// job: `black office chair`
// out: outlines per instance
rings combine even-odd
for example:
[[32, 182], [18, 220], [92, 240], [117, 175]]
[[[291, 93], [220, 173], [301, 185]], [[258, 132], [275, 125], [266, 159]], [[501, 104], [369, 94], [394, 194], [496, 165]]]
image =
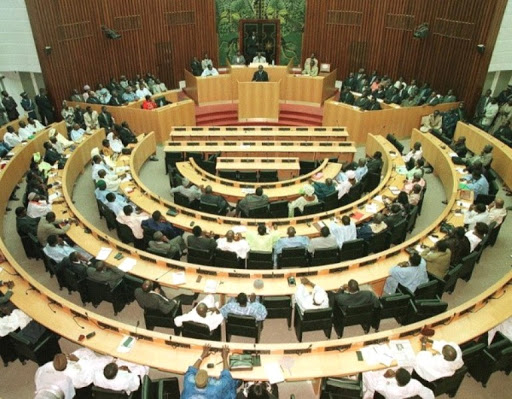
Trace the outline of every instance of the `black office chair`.
[[324, 378], [322, 382], [320, 399], [357, 399], [362, 397], [363, 393], [362, 375], [360, 373], [356, 380], [347, 378], [337, 377], [330, 377]]
[[273, 269], [273, 259], [272, 252], [249, 251], [247, 261], [247, 269], [264, 270], [268, 270]]
[[324, 205], [324, 211], [329, 211], [338, 208], [338, 193], [339, 192], [335, 191], [334, 192], [326, 196], [323, 201]]
[[465, 281], [469, 281], [471, 279], [477, 260], [479, 255], [477, 251], [474, 251], [462, 259], [462, 267], [460, 272], [459, 277]]
[[183, 337], [200, 339], [204, 340], [221, 341], [221, 328], [220, 324], [214, 331], [210, 331], [208, 325], [191, 321], [184, 321], [182, 327], [182, 335]]
[[213, 265], [214, 254], [213, 251], [191, 247], [189, 246], [187, 256], [187, 262], [190, 263], [202, 265], [206, 265], [210, 266]]
[[128, 244], [133, 245], [137, 240], [134, 235], [132, 230], [128, 225], [120, 223], [117, 223], [117, 233], [119, 238], [124, 244]]
[[348, 203], [352, 203], [360, 199], [362, 195], [363, 191], [363, 187], [362, 183], [358, 182], [352, 186], [347, 194], [343, 197], [342, 196], [342, 200], [345, 196], [348, 202]]
[[258, 180], [257, 176], [257, 172], [253, 171], [238, 171], [238, 175], [239, 181], [248, 182], [257, 182]]
[[229, 343], [232, 335], [247, 337], [255, 339], [255, 343], [259, 343], [261, 332], [263, 325], [261, 321], [257, 321], [254, 316], [238, 315], [229, 312], [226, 322], [225, 326], [226, 330], [226, 339]]
[[380, 173], [370, 173], [369, 171], [365, 177], [363, 192], [370, 192], [376, 189], [380, 183], [381, 177]]
[[404, 322], [405, 325], [417, 322], [428, 318], [433, 317], [446, 311], [448, 304], [438, 299], [430, 299], [414, 300], [410, 299], [410, 309], [407, 318]]
[[427, 382], [425, 381], [424, 385], [433, 391], [435, 397], [439, 396], [443, 394], [447, 394], [451, 398], [455, 397], [466, 374], [468, 370], [466, 366], [461, 366], [452, 376], [441, 378], [431, 382]]
[[216, 175], [216, 162], [214, 161], [207, 160], [205, 161], [200, 161], [202, 162], [198, 164], [202, 169], [209, 173], [213, 175]]
[[9, 363], [17, 360], [18, 358], [14, 345], [12, 338], [8, 335], [0, 338], [0, 357], [2, 360], [4, 367], [7, 367]]
[[489, 238], [487, 242], [488, 246], [489, 246], [493, 247], [495, 244], [498, 236], [501, 229], [501, 226], [504, 224], [506, 217], [505, 217], [502, 222], [502, 223], [494, 227], [489, 233]]
[[365, 334], [368, 333], [374, 318], [374, 308], [372, 304], [367, 304], [359, 306], [349, 306], [344, 308], [335, 303], [333, 307], [333, 325], [339, 339], [343, 336], [344, 328], [348, 326], [357, 325], [361, 325]]
[[92, 398], [97, 399], [135, 399], [137, 392], [133, 392], [129, 395], [124, 392], [101, 388], [96, 386], [92, 386], [91, 393]]
[[483, 342], [478, 343], [474, 341], [471, 341], [461, 346], [462, 353], [462, 357], [464, 364], [467, 368], [470, 375], [471, 375], [475, 372], [478, 372], [482, 364], [482, 360], [483, 352], [487, 347], [487, 342], [483, 343]]
[[495, 199], [496, 197], [496, 195], [490, 195], [482, 194], [478, 194], [475, 199], [474, 202], [476, 204], [481, 203], [487, 205], [491, 204]]
[[398, 150], [399, 154], [401, 154], [403, 153], [404, 147], [396, 138], [393, 134], [389, 133], [386, 137], [387, 140]]
[[80, 279], [76, 273], [69, 269], [65, 267], [63, 267], [60, 272], [62, 276], [63, 287], [68, 289], [68, 294], [71, 294], [73, 292], [79, 292], [81, 300], [84, 305], [88, 302], [87, 285], [86, 287], [85, 279]]
[[170, 328], [174, 330], [175, 335], [180, 335], [180, 328], [175, 326], [174, 319], [178, 316], [182, 315], [182, 307], [181, 302], [177, 299], [177, 306], [168, 314], [164, 314], [157, 309], [152, 309], [144, 308], [144, 317], [146, 329], [150, 330], [154, 330], [155, 327]]
[[390, 240], [392, 245], [397, 245], [405, 241], [408, 226], [407, 223], [407, 219], [403, 219], [394, 226], [391, 230], [391, 236]]
[[299, 161], [300, 171], [300, 175], [303, 175], [311, 172], [317, 168], [317, 162], [315, 161], [311, 161], [301, 160]]
[[219, 215], [221, 214], [221, 210], [219, 206], [216, 204], [209, 203], [201, 201], [199, 206], [199, 210], [202, 212], [203, 212], [215, 215]]
[[174, 203], [177, 205], [192, 209], [197, 209], [199, 205], [199, 201], [190, 201], [189, 198], [182, 194], [176, 191], [173, 195], [174, 199]]
[[311, 215], [323, 212], [324, 208], [324, 204], [320, 200], [320, 202], [313, 204], [309, 204], [305, 205], [302, 212], [298, 212], [298, 208], [295, 208], [294, 213], [297, 216], [299, 213], [304, 216], [307, 215]]
[[234, 252], [221, 250], [217, 248], [215, 251], [214, 266], [226, 268], [237, 268], [241, 267], [241, 263], [237, 256], [238, 255]]
[[259, 182], [276, 182], [278, 181], [278, 177], [277, 170], [261, 170], [259, 173]]
[[[49, 330], [45, 330], [35, 342], [30, 341], [22, 331], [18, 332], [11, 332], [9, 335], [12, 341], [16, 355], [24, 365], [27, 359], [33, 361], [41, 366], [50, 361], [52, 361], [55, 355], [62, 352], [58, 340], [59, 342], [60, 337]], [[26, 326], [25, 329], [30, 327]], [[35, 323], [34, 321], [30, 323]]]
[[288, 216], [288, 201], [284, 200], [282, 201], [278, 201], [270, 202], [269, 205], [269, 213], [270, 218], [287, 218]]
[[399, 284], [397, 292], [407, 295], [412, 299], [416, 300], [423, 299], [435, 299], [439, 291], [439, 283], [436, 278], [436, 280], [430, 280], [427, 282], [419, 285], [414, 292], [414, 293], [407, 288]]
[[25, 252], [26, 257], [30, 259], [40, 259], [40, 247], [38, 242], [34, 242], [30, 236], [29, 235], [25, 235], [19, 234], [23, 248]]
[[140, 392], [141, 399], [180, 399], [180, 393], [179, 382], [177, 377], [172, 377], [155, 380], [151, 380], [149, 376], [145, 375], [143, 380]]
[[306, 267], [309, 265], [308, 258], [306, 252], [306, 248], [302, 247], [293, 247], [291, 248], [283, 248], [281, 254], [278, 255], [278, 268], [282, 269], [283, 268]]
[[259, 219], [264, 218], [268, 218], [269, 209], [268, 205], [258, 207], [254, 208], [248, 210], [248, 214], [247, 217], [250, 218]]
[[368, 255], [368, 243], [363, 239], [357, 239], [344, 242], [340, 252], [340, 260], [345, 261], [360, 258]]
[[410, 298], [408, 295], [403, 294], [399, 293], [394, 293], [396, 294], [386, 295], [379, 298], [380, 303], [380, 307], [375, 311], [374, 321], [372, 325], [377, 332], [380, 327], [380, 322], [385, 319], [394, 318], [398, 323], [402, 324], [403, 320], [407, 319], [408, 314], [410, 306], [409, 304]]
[[42, 259], [44, 254], [43, 250], [42, 252], [42, 247], [37, 238], [37, 237], [29, 233], [28, 236], [29, 241], [30, 239], [31, 244], [31, 248], [33, 251], [33, 257], [37, 260]]
[[378, 253], [386, 250], [390, 248], [391, 242], [391, 234], [388, 230], [384, 230], [376, 234], [373, 234], [368, 240], [368, 253]]
[[197, 164], [201, 164], [203, 160], [203, 153], [201, 152], [186, 152], [185, 155], [185, 160], [188, 160], [192, 157]]
[[311, 263], [310, 261], [311, 266], [318, 266], [322, 265], [333, 264], [339, 262], [340, 256], [339, 247], [333, 247], [335, 248], [316, 249], [311, 258]]
[[292, 301], [290, 296], [271, 296], [267, 297], [262, 297], [262, 304], [266, 307], [267, 311], [267, 319], [283, 318], [287, 319], [288, 329], [291, 330], [292, 308]]
[[297, 338], [301, 343], [304, 331], [305, 332], [323, 330], [327, 338], [330, 339], [333, 319], [332, 318], [332, 308], [317, 309], [301, 311], [297, 304], [295, 308], [294, 325]]
[[184, 160], [183, 153], [181, 152], [166, 152], [165, 155], [165, 166], [166, 174], [168, 173], [170, 169], [176, 168], [176, 163], [179, 162], [183, 162]]
[[103, 301], [109, 302], [113, 305], [114, 315], [117, 315], [121, 311], [122, 311], [126, 303], [124, 284], [123, 279], [112, 289], [109, 284], [95, 281], [88, 277], [86, 279], [86, 285], [89, 299], [95, 308]]
[[504, 371], [506, 375], [509, 375], [512, 370], [512, 343], [507, 339], [494, 342], [485, 349], [484, 348], [480, 361], [479, 368], [469, 369], [471, 376], [477, 381], [481, 383], [483, 387], [486, 387], [491, 375], [497, 371]]
[[416, 224], [418, 213], [419, 211], [418, 206], [413, 206], [410, 211], [408, 216], [407, 217], [407, 223], [406, 232], [410, 234], [413, 230]]

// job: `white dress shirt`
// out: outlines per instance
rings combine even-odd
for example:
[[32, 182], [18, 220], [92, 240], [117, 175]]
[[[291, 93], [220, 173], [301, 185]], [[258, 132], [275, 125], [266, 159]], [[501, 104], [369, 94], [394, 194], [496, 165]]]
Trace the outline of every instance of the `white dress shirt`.
[[23, 141], [27, 141], [32, 134], [30, 132], [27, 128], [19, 128], [18, 133], [19, 138]]
[[77, 251], [73, 247], [69, 246], [66, 242], [61, 245], [58, 244], [52, 247], [47, 243], [43, 249], [43, 250], [46, 255], [53, 260], [58, 263], [62, 261], [66, 257], [70, 255], [71, 253]]
[[417, 395], [424, 399], [434, 399], [435, 397], [432, 391], [428, 388], [424, 386], [417, 380], [411, 379], [407, 385], [400, 387], [397, 383], [395, 378], [387, 378], [383, 377], [379, 383], [375, 388], [375, 390], [382, 394], [386, 399], [402, 399], [409, 398], [413, 397]]
[[467, 224], [469, 230], [473, 230], [478, 222], [482, 222], [486, 224], [489, 224], [489, 213], [486, 211], [479, 213], [473, 210], [469, 210], [471, 211], [466, 211], [464, 215], [464, 222], [465, 226]]
[[336, 188], [338, 192], [338, 199], [340, 199], [349, 192], [352, 187], [352, 183], [348, 180], [344, 181], [343, 181], [336, 186]]
[[110, 146], [110, 148], [116, 153], [121, 153], [124, 147], [121, 140], [115, 136], [113, 132], [111, 132], [105, 137], [109, 140]]
[[343, 224], [338, 224], [333, 221], [330, 223], [329, 228], [331, 233], [335, 238], [337, 242], [339, 248], [342, 248], [344, 242], [354, 240], [357, 238], [357, 232], [356, 228], [355, 223], [351, 220], [349, 225], [347, 226]]
[[32, 218], [45, 217], [48, 212], [52, 211], [52, 205], [47, 203], [45, 200], [41, 200], [37, 201], [31, 201], [28, 203], [27, 210], [27, 215]]
[[212, 67], [212, 69], [207, 68], [202, 71], [201, 77], [216, 76], [220, 75], [217, 69]]
[[468, 239], [470, 243], [470, 252], [473, 252], [481, 241], [483, 241], [479, 237], [475, 235], [473, 230], [469, 231], [465, 234], [465, 235]]
[[[303, 313], [305, 309], [306, 310], [318, 309], [327, 308], [329, 304], [328, 296], [326, 292], [321, 286], [315, 285], [311, 293], [310, 294], [304, 284], [299, 284], [296, 291], [295, 296], [295, 301], [297, 306], [299, 306], [299, 310]], [[313, 298], [316, 298], [318, 304], [314, 304]]]
[[[438, 353], [435, 354], [429, 351], [420, 351], [416, 356], [416, 364], [414, 369], [419, 376], [425, 380], [431, 382], [444, 377], [452, 376], [458, 369], [464, 365], [462, 358], [462, 353], [459, 346], [455, 343], [451, 342], [433, 340], [432, 349]], [[449, 361], [445, 360], [442, 354], [442, 350], [445, 345], [449, 345], [453, 347], [457, 354], [455, 361]]]
[[32, 320], [31, 318], [22, 311], [18, 309], [14, 309], [10, 315], [6, 315], [0, 318], [0, 337], [3, 337], [16, 330], [25, 328]]
[[499, 226], [507, 215], [507, 210], [504, 208], [500, 208], [492, 207], [488, 212], [488, 220], [489, 224], [493, 222], [496, 222], [496, 226]]
[[[222, 323], [224, 319], [221, 313], [207, 312], [206, 317], [201, 317], [197, 312], [196, 307], [189, 312], [180, 316], [177, 316], [174, 320], [175, 325], [178, 327], [182, 326], [183, 322], [187, 321], [191, 321], [207, 325], [211, 331], [215, 330]], [[200, 303], [205, 303], [207, 307], [210, 308], [216, 307], [214, 296], [212, 294], [208, 294]]]
[[228, 242], [226, 238], [222, 236], [222, 238], [217, 239], [217, 248], [221, 250], [226, 251], [235, 252], [240, 259], [246, 259], [247, 255], [250, 250], [249, 245], [245, 239], [241, 239], [237, 241]]
[[123, 391], [129, 394], [132, 392], [137, 391], [140, 385], [140, 380], [139, 376], [133, 373], [123, 370], [118, 370], [117, 374], [115, 378], [110, 380], [105, 377], [103, 370], [97, 370], [94, 375], [93, 381], [94, 385], [102, 388], [117, 391]]
[[422, 149], [420, 149], [416, 151], [412, 150], [403, 157], [405, 163], [410, 162], [411, 158], [415, 160], [413, 161], [417, 161], [422, 158]]
[[[100, 163], [92, 165], [92, 179], [96, 182], [99, 178], [98, 174], [99, 170], [105, 170], [107, 174], [108, 175], [113, 173], [108, 167], [105, 163], [101, 162]], [[115, 173], [114, 176], [116, 177]]]
[[20, 137], [15, 133], [6, 132], [4, 135], [3, 140], [12, 148], [13, 148], [17, 145], [21, 144], [22, 141]]
[[[46, 370], [38, 375], [36, 372], [35, 380], [36, 392], [46, 389], [60, 390], [64, 395], [64, 399], [71, 399], [75, 398], [76, 393], [71, 379], [67, 376], [60, 372], [55, 371], [52, 366], [53, 371], [51, 370]], [[38, 372], [39, 372], [40, 368], [39, 367]]]

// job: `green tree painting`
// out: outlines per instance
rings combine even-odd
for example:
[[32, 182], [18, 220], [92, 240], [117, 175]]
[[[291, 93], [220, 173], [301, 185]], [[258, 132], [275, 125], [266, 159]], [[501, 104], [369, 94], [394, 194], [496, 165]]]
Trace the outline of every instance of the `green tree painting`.
[[[302, 34], [304, 24], [305, 4], [305, 0], [216, 0], [217, 26], [219, 41], [219, 49], [220, 65], [226, 65], [226, 60], [235, 55], [238, 48], [239, 20], [244, 19], [256, 19], [260, 18], [279, 19], [280, 21], [281, 38], [280, 49], [280, 64], [285, 65], [293, 58], [296, 65], [301, 60]], [[259, 2], [261, 1], [261, 17], [259, 14]]]

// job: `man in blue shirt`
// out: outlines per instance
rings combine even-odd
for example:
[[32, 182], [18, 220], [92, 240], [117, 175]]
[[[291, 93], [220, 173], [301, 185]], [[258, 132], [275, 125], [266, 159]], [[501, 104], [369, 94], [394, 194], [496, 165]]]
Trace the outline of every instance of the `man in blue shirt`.
[[222, 315], [226, 320], [230, 312], [237, 315], [242, 315], [251, 316], [255, 317], [256, 321], [263, 321], [267, 315], [267, 311], [264, 305], [263, 305], [256, 300], [256, 296], [253, 292], [250, 297], [250, 301], [245, 293], [241, 293], [235, 298], [237, 299], [232, 299], [220, 309]]
[[336, 192], [336, 187], [333, 183], [332, 179], [330, 178], [326, 178], [325, 183], [317, 182], [312, 182], [312, 186], [314, 187], [315, 193], [316, 194], [319, 201], [324, 201], [326, 197], [334, 192]]
[[183, 383], [184, 387], [181, 395], [181, 399], [236, 399], [236, 390], [238, 385], [237, 381], [233, 379], [229, 370], [228, 360], [229, 348], [226, 344], [222, 349], [223, 369], [220, 374], [220, 378], [208, 377], [207, 371], [199, 368], [203, 360], [209, 355], [211, 345], [207, 344], [203, 349], [202, 353], [193, 366], [190, 366], [185, 374]]
[[487, 180], [480, 170], [473, 170], [472, 175], [467, 177], [468, 182], [464, 184], [463, 182], [459, 188], [471, 190], [474, 192], [475, 199], [479, 194], [488, 195], [489, 191], [489, 184]]
[[163, 217], [160, 211], [154, 211], [151, 218], [149, 218], [143, 221], [142, 224], [143, 229], [148, 230], [155, 232], [159, 231], [163, 233], [168, 239], [172, 239], [183, 234], [183, 231], [180, 229], [175, 227]]
[[295, 236], [296, 232], [294, 227], [290, 226], [287, 230], [288, 237], [280, 238], [276, 243], [274, 247], [274, 256], [273, 254], [274, 262], [274, 266], [277, 267], [277, 263], [278, 255], [281, 254], [284, 248], [293, 248], [297, 247], [304, 248], [308, 247], [309, 243], [309, 238], [304, 236]]
[[405, 287], [414, 293], [418, 286], [429, 281], [426, 266], [426, 261], [417, 253], [411, 254], [408, 262], [403, 262], [391, 268], [390, 275], [387, 279], [384, 288], [384, 294], [389, 295], [395, 293], [399, 284]]

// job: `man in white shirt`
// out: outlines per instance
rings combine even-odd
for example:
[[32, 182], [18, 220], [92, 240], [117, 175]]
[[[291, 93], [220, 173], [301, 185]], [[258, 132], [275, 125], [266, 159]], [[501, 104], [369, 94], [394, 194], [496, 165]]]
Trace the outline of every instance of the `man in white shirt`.
[[189, 199], [189, 201], [199, 200], [202, 194], [201, 189], [196, 186], [191, 184], [189, 180], [185, 178], [182, 179], [182, 184], [179, 186], [175, 187], [170, 190], [172, 196], [175, 192], [178, 192], [183, 195]]
[[252, 62], [255, 63], [266, 63], [267, 61], [265, 57], [263, 56], [262, 56], [261, 52], [258, 52], [256, 56], [253, 58]]
[[123, 211], [118, 214], [116, 219], [119, 223], [127, 225], [131, 229], [133, 234], [136, 239], [142, 240], [144, 235], [143, 227], [142, 229], [141, 225], [142, 221], [149, 218], [149, 214], [143, 213], [137, 214], [133, 213], [133, 208], [130, 204], [123, 207]]
[[[299, 309], [302, 313], [306, 310], [318, 309], [327, 308], [329, 304], [328, 296], [325, 290], [321, 287], [313, 283], [307, 278], [303, 277], [301, 280], [301, 284], [298, 285], [295, 295], [295, 302]], [[307, 286], [313, 287], [311, 294], [306, 287]]]
[[100, 125], [99, 127], [98, 115], [97, 111], [93, 110], [91, 106], [86, 106], [86, 111], [83, 116], [84, 116], [84, 121], [86, 126], [86, 130], [89, 132], [93, 130], [99, 129]]
[[24, 121], [20, 121], [19, 124], [18, 135], [22, 141], [27, 141], [32, 135], [28, 129], [27, 130], [26, 124]]
[[211, 59], [209, 57], [207, 53], [206, 54], [205, 52], [204, 57], [201, 62], [201, 66], [203, 70], [207, 69], [209, 65], [213, 67], [213, 63]]
[[44, 129], [45, 127], [39, 120], [31, 118], [28, 118], [28, 120], [27, 129], [33, 134]]
[[122, 181], [116, 174], [112, 173], [107, 173], [106, 169], [99, 169], [98, 172], [98, 177], [99, 179], [104, 181], [106, 185], [106, 190], [111, 191], [118, 191], [120, 185]]
[[504, 220], [507, 215], [507, 210], [504, 206], [504, 201], [502, 198], [498, 198], [487, 207], [488, 212], [488, 218], [489, 224], [496, 221], [496, 226], [499, 226]]
[[22, 311], [18, 309], [12, 307], [9, 303], [10, 299], [13, 294], [10, 290], [15, 284], [11, 282], [5, 282], [0, 281], [0, 286], [5, 285], [10, 289], [4, 295], [0, 297], [0, 314], [2, 314], [2, 317], [0, 317], [0, 337], [4, 337], [10, 333], [19, 329], [23, 329], [33, 320]]
[[36, 193], [32, 192], [28, 194], [27, 198], [29, 201], [27, 208], [27, 216], [34, 218], [38, 218], [46, 216], [47, 213], [52, 211], [52, 205], [47, 203], [45, 200], [40, 200], [39, 196]]
[[65, 242], [60, 238], [55, 235], [50, 235], [47, 240], [47, 244], [44, 246], [43, 250], [46, 255], [57, 263], [61, 262], [64, 258], [68, 256], [72, 253], [76, 251], [76, 250]]
[[480, 243], [484, 237], [488, 232], [488, 225], [482, 222], [477, 222], [474, 229], [469, 231], [465, 234], [465, 236], [468, 240], [470, 244], [470, 252], [473, 252]]
[[130, 367], [127, 365], [119, 365], [113, 362], [106, 365], [103, 370], [97, 370], [94, 375], [93, 381], [94, 385], [106, 389], [122, 392], [129, 394], [132, 392], [137, 391], [141, 382], [139, 375], [131, 371]]
[[103, 161], [100, 155], [94, 155], [92, 159], [93, 164], [92, 167], [92, 179], [95, 181], [99, 180], [99, 177], [98, 172], [103, 169], [108, 174], [112, 174], [116, 176], [110, 169]]
[[464, 224], [467, 225], [469, 230], [473, 230], [478, 222], [489, 223], [489, 214], [485, 205], [481, 203], [477, 204], [472, 204], [469, 209], [469, 210], [465, 212], [464, 217]]
[[21, 139], [16, 133], [13, 127], [11, 126], [7, 126], [6, 131], [4, 135], [3, 140], [9, 147], [13, 148], [17, 145], [21, 144], [22, 140]]
[[250, 250], [249, 244], [246, 240], [242, 238], [240, 234], [235, 235], [233, 231], [230, 230], [226, 232], [226, 237], [222, 237], [217, 240], [217, 248], [224, 251], [235, 252], [240, 259], [246, 259], [247, 255]]
[[[430, 382], [446, 377], [451, 376], [460, 368], [464, 365], [462, 357], [462, 352], [460, 348], [456, 343], [443, 341], [431, 340], [423, 336], [422, 341], [423, 344], [422, 349], [416, 356], [416, 363], [414, 369], [415, 373], [424, 380]], [[426, 342], [432, 343], [432, 350], [438, 353], [436, 354], [426, 350]]]
[[419, 396], [423, 399], [434, 399], [435, 397], [432, 391], [428, 388], [422, 385], [418, 380], [412, 379], [410, 374], [405, 368], [400, 368], [395, 371], [389, 368], [384, 374], [382, 371], [367, 372], [363, 373], [364, 399], [372, 399], [376, 390], [387, 399], [404, 399]]
[[217, 69], [215, 68], [210, 64], [209, 64], [206, 69], [204, 69], [201, 75], [201, 77], [216, 76], [220, 75], [219, 74]]
[[336, 188], [338, 192], [338, 199], [340, 199], [349, 192], [352, 187], [356, 182], [356, 176], [355, 171], [351, 170], [350, 170], [345, 173], [342, 176], [341, 173], [336, 177], [342, 179], [346, 176], [347, 180], [340, 181]]
[[412, 161], [411, 168], [415, 165], [413, 164], [418, 160], [422, 158], [423, 154], [420, 142], [416, 142], [415, 144], [414, 142], [413, 148], [403, 157], [404, 163], [408, 163]]
[[366, 158], [360, 158], [358, 161], [358, 165], [355, 171], [355, 177], [357, 182], [360, 182], [364, 176], [368, 173], [368, 168], [366, 164], [367, 162]]
[[344, 215], [341, 220], [341, 225], [336, 223], [335, 221], [332, 221], [329, 226], [331, 234], [335, 237], [338, 247], [342, 248], [344, 242], [354, 240], [357, 238], [357, 232], [355, 224], [348, 215]]
[[72, 130], [70, 132], [70, 138], [71, 138], [73, 142], [78, 143], [82, 140], [84, 133], [85, 135], [85, 130], [81, 128], [79, 124], [77, 123], [76, 122], [73, 126]]
[[181, 327], [184, 321], [191, 321], [207, 325], [211, 331], [215, 330], [222, 323], [224, 319], [216, 303], [213, 295], [209, 294], [193, 309], [189, 312], [175, 318], [174, 322], [177, 327]]
[[109, 209], [113, 211], [116, 216], [123, 211], [123, 208], [127, 205], [131, 205], [133, 206], [130, 202], [126, 200], [126, 198], [121, 195], [109, 192], [106, 196], [106, 200], [105, 204]]
[[336, 237], [332, 234], [329, 228], [325, 226], [323, 226], [320, 231], [320, 237], [316, 237], [310, 240], [308, 247], [308, 252], [313, 254], [316, 249], [320, 249], [333, 248], [338, 246], [338, 242]]

